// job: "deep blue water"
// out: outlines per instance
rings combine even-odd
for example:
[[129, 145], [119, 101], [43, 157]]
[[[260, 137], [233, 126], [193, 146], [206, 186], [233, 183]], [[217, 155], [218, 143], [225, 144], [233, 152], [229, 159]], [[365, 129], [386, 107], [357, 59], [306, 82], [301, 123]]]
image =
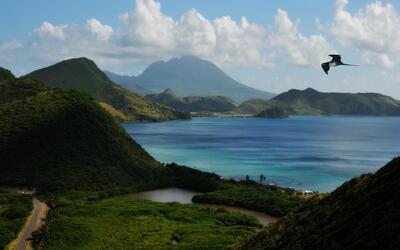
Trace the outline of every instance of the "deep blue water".
[[123, 124], [127, 131], [137, 141], [153, 156], [161, 162], [174, 162], [229, 177], [242, 178], [247, 175], [257, 180], [260, 174], [264, 174], [267, 178], [266, 182], [306, 190], [331, 191], [352, 177], [368, 172], [373, 172], [382, 166], [394, 157], [400, 155], [400, 117], [311, 116], [294, 116], [287, 119], [227, 118], [196, 118], [190, 121], [175, 121], [159, 123], [145, 123]]

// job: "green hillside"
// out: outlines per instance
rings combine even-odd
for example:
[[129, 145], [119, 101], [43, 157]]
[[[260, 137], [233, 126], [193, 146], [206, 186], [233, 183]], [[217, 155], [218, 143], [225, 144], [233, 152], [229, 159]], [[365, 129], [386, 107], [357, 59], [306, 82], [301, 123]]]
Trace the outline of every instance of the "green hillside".
[[361, 249], [400, 249], [400, 239], [397, 235], [400, 231], [400, 195], [398, 191], [400, 187], [400, 157], [394, 159], [374, 174], [368, 174], [357, 177], [345, 183], [323, 199], [313, 199], [301, 206], [297, 211], [286, 216], [276, 223], [268, 227], [263, 231], [236, 246], [235, 249]]
[[159, 94], [154, 94], [146, 95], [146, 99], [147, 98], [154, 102], [162, 104], [173, 108], [179, 110], [189, 112], [199, 112], [203, 111], [216, 112], [222, 112], [231, 110], [235, 108], [236, 106], [234, 101], [226, 97], [220, 96], [208, 96], [204, 97], [200, 96], [196, 96], [180, 97], [174, 94], [174, 92], [170, 89], [168, 89], [163, 92]]
[[277, 101], [289, 106], [293, 111], [294, 114], [312, 114], [335, 115], [383, 115], [381, 116], [390, 115], [395, 116], [400, 115], [400, 101], [394, 99], [388, 96], [374, 93], [360, 93], [356, 94], [346, 93], [322, 93], [310, 88], [303, 90], [298, 90], [292, 89], [273, 98], [272, 101]]
[[27, 75], [28, 77], [42, 81], [48, 86], [62, 88], [79, 90], [87, 93], [93, 96], [99, 101], [106, 103], [125, 115], [117, 117], [121, 120], [125, 119], [128, 121], [160, 121], [178, 119], [189, 119], [190, 115], [186, 113], [177, 111], [171, 108], [156, 104], [134, 93], [127, 90], [112, 82], [97, 66], [94, 62], [86, 58], [73, 58], [42, 69], [37, 70]]
[[241, 114], [251, 114], [255, 115], [259, 113], [268, 108], [272, 108], [276, 105], [271, 101], [263, 99], [251, 99], [242, 103], [233, 110], [232, 113]]
[[261, 118], [265, 118], [278, 119], [288, 118], [289, 116], [290, 111], [289, 110], [282, 107], [276, 106], [278, 107], [274, 107], [268, 108], [255, 115], [255, 117]]
[[23, 77], [18, 79], [6, 80], [0, 80], [0, 144], [0, 182], [2, 186], [36, 188], [41, 192], [65, 192], [79, 190], [99, 190], [118, 189], [127, 187], [144, 189], [158, 187], [173, 186], [202, 191], [212, 191], [218, 186], [218, 176], [174, 164], [164, 165], [155, 160], [138, 144], [130, 137], [119, 123], [89, 95], [79, 91], [45, 87], [38, 81]]
[[24, 85], [26, 95], [15, 96], [11, 95], [8, 102], [3, 96], [0, 108], [0, 161], [0, 181], [3, 185], [33, 187], [46, 191], [76, 189], [82, 190], [111, 188], [115, 186], [126, 186], [141, 181], [145, 178], [151, 180], [158, 163], [127, 135], [122, 126], [97, 104], [93, 98], [86, 94], [72, 90], [50, 89], [44, 87], [34, 80], [23, 78], [18, 80], [0, 81], [0, 89], [7, 89], [9, 93], [19, 93], [20, 87]]

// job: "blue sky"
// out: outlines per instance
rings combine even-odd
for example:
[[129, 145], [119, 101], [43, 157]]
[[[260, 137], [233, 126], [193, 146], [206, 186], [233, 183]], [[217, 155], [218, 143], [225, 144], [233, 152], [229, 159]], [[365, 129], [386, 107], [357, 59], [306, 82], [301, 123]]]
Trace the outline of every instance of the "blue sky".
[[[6, 67], [20, 75], [70, 57], [86, 56], [96, 61], [101, 68], [125, 74], [138, 74], [150, 63], [157, 60], [167, 60], [172, 57], [192, 54], [212, 61], [238, 80], [250, 86], [278, 93], [293, 88], [311, 87], [324, 91], [355, 92], [379, 92], [400, 98], [400, 74], [396, 70], [400, 54], [399, 9], [400, 1], [335, 0], [319, 1], [312, 0], [298, 1], [262, 1], [224, 0], [213, 1], [209, 0], [117, 0], [78, 1], [30, 0], [5, 0], [0, 2], [0, 8], [4, 14], [0, 16], [0, 66]], [[330, 52], [340, 52], [343, 56], [343, 61], [363, 65], [358, 68], [335, 68], [327, 78], [319, 67]]]

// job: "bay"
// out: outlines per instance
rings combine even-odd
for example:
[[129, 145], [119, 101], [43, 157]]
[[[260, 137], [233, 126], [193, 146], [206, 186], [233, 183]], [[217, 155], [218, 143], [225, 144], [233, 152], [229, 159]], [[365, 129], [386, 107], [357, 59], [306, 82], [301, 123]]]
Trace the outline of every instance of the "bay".
[[123, 124], [128, 133], [154, 157], [161, 162], [174, 162], [202, 170], [216, 173], [223, 176], [241, 179], [248, 175], [255, 180], [262, 174], [267, 177], [266, 182], [303, 190], [316, 190], [322, 192], [331, 191], [349, 179], [360, 174], [375, 171], [396, 156], [400, 155], [400, 117], [325, 116], [292, 116], [287, 119], [229, 118], [195, 118], [189, 121], [174, 121], [158, 123], [141, 123]]

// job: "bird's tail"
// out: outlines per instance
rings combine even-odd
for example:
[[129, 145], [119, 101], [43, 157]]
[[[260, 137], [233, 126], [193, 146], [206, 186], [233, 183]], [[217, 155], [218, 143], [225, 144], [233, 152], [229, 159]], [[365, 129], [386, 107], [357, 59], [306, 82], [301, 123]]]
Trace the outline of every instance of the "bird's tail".
[[360, 65], [346, 64], [345, 63], [341, 65], [350, 66], [360, 66]]

